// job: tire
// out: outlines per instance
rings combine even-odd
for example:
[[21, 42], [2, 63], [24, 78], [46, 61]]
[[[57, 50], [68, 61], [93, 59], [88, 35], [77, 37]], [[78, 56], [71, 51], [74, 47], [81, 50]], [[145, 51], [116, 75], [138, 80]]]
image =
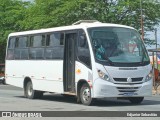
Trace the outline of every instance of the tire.
[[143, 101], [144, 97], [130, 97], [129, 100], [132, 104], [139, 104]]
[[93, 101], [92, 97], [91, 96], [91, 90], [88, 84], [86, 83], [84, 84], [83, 84], [80, 90], [80, 99], [82, 103], [82, 104], [87, 105], [87, 106], [92, 105]]
[[30, 99], [37, 99], [42, 97], [43, 96], [43, 92], [41, 91], [39, 91], [33, 90], [33, 87], [32, 82], [29, 81], [29, 83], [28, 81], [24, 90], [24, 96]]

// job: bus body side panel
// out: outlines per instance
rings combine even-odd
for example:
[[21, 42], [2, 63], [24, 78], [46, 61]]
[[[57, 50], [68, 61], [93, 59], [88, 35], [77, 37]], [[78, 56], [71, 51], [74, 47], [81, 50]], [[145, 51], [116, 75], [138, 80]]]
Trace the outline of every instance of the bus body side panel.
[[44, 60], [46, 61], [40, 60], [19, 60], [6, 60], [6, 72], [7, 76], [6, 80], [7, 84], [8, 84], [23, 88], [24, 79], [25, 77], [29, 77], [32, 81], [33, 85], [33, 89], [36, 90], [47, 91], [52, 92], [63, 93], [64, 89], [63, 91], [63, 60]]
[[92, 85], [93, 75], [92, 74], [92, 70], [91, 70], [83, 64], [81, 62], [77, 61], [75, 61], [75, 75], [76, 89], [77, 91], [77, 84], [79, 80], [85, 80], [91, 87]]

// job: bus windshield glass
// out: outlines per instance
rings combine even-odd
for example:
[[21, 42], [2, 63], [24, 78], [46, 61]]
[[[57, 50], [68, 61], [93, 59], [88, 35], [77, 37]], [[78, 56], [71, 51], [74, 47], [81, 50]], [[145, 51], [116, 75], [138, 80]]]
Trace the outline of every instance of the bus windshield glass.
[[88, 30], [92, 45], [94, 52], [95, 57], [97, 62], [104, 64], [114, 65], [121, 66], [119, 65], [126, 66], [136, 66], [149, 64], [149, 59], [148, 54], [144, 45], [142, 41], [140, 36], [136, 30], [127, 28], [117, 27], [96, 27], [92, 28], [89, 28]]

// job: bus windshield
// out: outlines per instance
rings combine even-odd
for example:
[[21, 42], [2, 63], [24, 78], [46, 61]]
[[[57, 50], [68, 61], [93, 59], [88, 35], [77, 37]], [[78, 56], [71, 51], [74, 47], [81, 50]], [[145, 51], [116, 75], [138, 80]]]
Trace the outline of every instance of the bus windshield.
[[94, 28], [89, 28], [88, 30], [92, 45], [94, 52], [95, 57], [97, 62], [104, 64], [110, 65], [125, 66], [129, 66], [144, 65], [149, 64], [149, 59], [148, 54], [142, 41], [140, 37], [140, 36], [136, 30], [127, 28], [117, 27], [96, 27]]

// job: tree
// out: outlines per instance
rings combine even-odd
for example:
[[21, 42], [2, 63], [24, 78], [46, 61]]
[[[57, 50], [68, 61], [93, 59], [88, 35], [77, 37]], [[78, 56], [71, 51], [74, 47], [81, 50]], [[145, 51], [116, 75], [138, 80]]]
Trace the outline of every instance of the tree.
[[[0, 0], [0, 47], [5, 45], [7, 36], [11, 32], [16, 31], [20, 31], [38, 29], [68, 25], [70, 25], [75, 22], [79, 20], [84, 19], [98, 20], [101, 22], [114, 23], [128, 25], [134, 27], [140, 31], [141, 29], [140, 17], [141, 13], [140, 4], [140, 0], [36, 0], [32, 3], [24, 2], [17, 0]], [[144, 24], [144, 30], [149, 31], [153, 30], [155, 25], [157, 25], [160, 21], [160, 2], [155, 2], [151, 0], [142, 0], [142, 8]], [[148, 44], [154, 44], [151, 40], [145, 37], [145, 42]], [[4, 50], [0, 55], [0, 60], [3, 55], [3, 61], [5, 56]]]
[[24, 14], [28, 4], [29, 4], [28, 2], [24, 2], [16, 0], [0, 0], [0, 62], [4, 62], [5, 54], [6, 42], [8, 34], [15, 31], [21, 31], [22, 29], [20, 27], [20, 21], [24, 19]]
[[[136, 29], [140, 30], [140, 11], [141, 13], [140, 4], [140, 0], [46, 0], [48, 1], [40, 0], [35, 0], [35, 1], [28, 11], [28, 13], [25, 20], [26, 25], [24, 24], [23, 24], [25, 29], [30, 29], [44, 27], [44, 28], [49, 27], [51, 27], [63, 25], [69, 25], [78, 20], [83, 19], [94, 19], [98, 20], [102, 22], [114, 23], [123, 24], [135, 27]], [[154, 26], [160, 22], [160, 3], [147, 0], [142, 0], [142, 7], [145, 31], [152, 30], [153, 30]]]

